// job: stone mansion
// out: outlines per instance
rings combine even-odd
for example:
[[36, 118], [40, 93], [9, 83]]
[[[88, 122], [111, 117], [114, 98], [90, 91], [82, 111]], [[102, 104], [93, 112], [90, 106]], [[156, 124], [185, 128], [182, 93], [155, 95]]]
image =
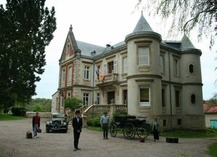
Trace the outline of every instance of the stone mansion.
[[64, 112], [64, 99], [76, 97], [82, 100], [84, 106], [97, 105], [103, 105], [118, 104], [127, 105], [127, 111], [129, 115], [133, 115], [139, 117], [146, 117], [148, 122], [152, 122], [154, 118], [158, 118], [162, 127], [169, 129], [174, 128], [197, 129], [203, 129], [205, 126], [203, 107], [202, 84], [200, 57], [202, 53], [200, 50], [195, 48], [187, 36], [185, 34], [181, 41], [164, 41], [158, 33], [154, 32], [142, 14], [135, 27], [132, 33], [128, 34], [123, 41], [114, 45], [107, 44], [106, 47], [103, 47], [76, 40], [71, 26], [70, 26], [59, 62], [59, 83], [57, 92], [53, 96], [53, 103], [56, 103], [55, 112]]

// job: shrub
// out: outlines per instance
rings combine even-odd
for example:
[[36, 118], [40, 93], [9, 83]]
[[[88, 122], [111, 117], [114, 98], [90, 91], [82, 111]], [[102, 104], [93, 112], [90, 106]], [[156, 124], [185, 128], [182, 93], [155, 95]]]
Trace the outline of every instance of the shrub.
[[36, 104], [35, 106], [34, 104], [33, 111], [36, 112], [44, 112], [45, 111], [44, 106], [40, 104]]
[[89, 126], [96, 127], [100, 127], [100, 118], [98, 117], [96, 118], [92, 118], [87, 120], [87, 125]]
[[114, 123], [115, 121], [115, 120], [119, 119], [120, 120], [123, 116], [123, 118], [127, 116], [130, 116], [125, 112], [121, 112], [119, 113], [113, 114], [113, 116], [110, 120], [110, 123]]
[[16, 106], [14, 108], [13, 106], [11, 110], [13, 114], [13, 115], [18, 116], [26, 116], [26, 109], [24, 107], [20, 107]]

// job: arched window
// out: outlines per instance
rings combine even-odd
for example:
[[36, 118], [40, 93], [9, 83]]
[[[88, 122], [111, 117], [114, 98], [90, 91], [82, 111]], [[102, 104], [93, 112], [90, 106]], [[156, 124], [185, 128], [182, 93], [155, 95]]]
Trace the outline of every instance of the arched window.
[[195, 94], [192, 94], [191, 97], [191, 103], [194, 104], [195, 104], [196, 100], [196, 98]]
[[194, 72], [194, 68], [193, 64], [190, 64], [189, 67], [189, 72], [192, 73]]

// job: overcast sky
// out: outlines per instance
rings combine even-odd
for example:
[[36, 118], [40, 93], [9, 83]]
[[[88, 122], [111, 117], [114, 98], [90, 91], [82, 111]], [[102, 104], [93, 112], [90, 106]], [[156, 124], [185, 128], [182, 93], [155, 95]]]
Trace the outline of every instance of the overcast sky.
[[[76, 40], [82, 41], [102, 46], [108, 44], [112, 45], [124, 40], [126, 35], [132, 32], [141, 15], [141, 10], [133, 10], [138, 0], [47, 0], [46, 4], [49, 8], [54, 5], [56, 12], [57, 24], [57, 28], [54, 34], [54, 38], [46, 49], [46, 59], [47, 63], [44, 74], [41, 77], [41, 81], [37, 85], [35, 98], [52, 98], [52, 95], [57, 91], [59, 74], [59, 61], [70, 25], [73, 25], [73, 30]], [[213, 50], [213, 52], [208, 49], [208, 43], [209, 39], [199, 42], [198, 43], [195, 35], [189, 37], [196, 48], [201, 49], [203, 53], [201, 57], [203, 88], [203, 95], [204, 99], [208, 99], [212, 97], [216, 91], [217, 84], [214, 84], [217, 74], [215, 70], [216, 63], [215, 58], [217, 55]], [[143, 11], [144, 16], [154, 31], [162, 35], [162, 40], [167, 40], [166, 36], [168, 31], [165, 29], [167, 24], [161, 22], [158, 17], [149, 17], [147, 12]], [[178, 37], [174, 40], [180, 40], [182, 36]], [[5, 0], [0, 0], [1, 4], [5, 2]]]

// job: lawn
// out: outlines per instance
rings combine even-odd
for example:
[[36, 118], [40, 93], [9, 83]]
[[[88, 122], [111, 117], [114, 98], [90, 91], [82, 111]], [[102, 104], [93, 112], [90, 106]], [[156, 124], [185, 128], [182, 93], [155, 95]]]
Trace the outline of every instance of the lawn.
[[217, 142], [212, 144], [208, 147], [209, 151], [208, 149], [208, 154], [212, 157], [217, 157], [217, 148], [216, 150], [217, 146]]
[[212, 137], [217, 137], [217, 129], [213, 129], [207, 128], [209, 129], [201, 130], [176, 130], [161, 132], [160, 135], [166, 137], [171, 137], [186, 138], [197, 138]]
[[24, 117], [16, 116], [14, 116], [10, 114], [0, 114], [0, 121], [5, 120], [19, 120], [24, 119]]

